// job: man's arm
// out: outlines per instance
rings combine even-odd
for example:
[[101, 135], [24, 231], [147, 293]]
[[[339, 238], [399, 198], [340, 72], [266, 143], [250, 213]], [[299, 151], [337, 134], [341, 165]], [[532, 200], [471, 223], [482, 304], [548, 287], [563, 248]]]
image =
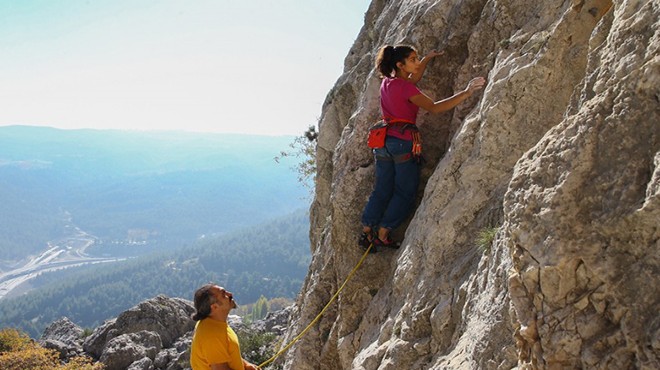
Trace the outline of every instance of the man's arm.
[[258, 366], [250, 363], [243, 359], [244, 369], [247, 370], [262, 370]]

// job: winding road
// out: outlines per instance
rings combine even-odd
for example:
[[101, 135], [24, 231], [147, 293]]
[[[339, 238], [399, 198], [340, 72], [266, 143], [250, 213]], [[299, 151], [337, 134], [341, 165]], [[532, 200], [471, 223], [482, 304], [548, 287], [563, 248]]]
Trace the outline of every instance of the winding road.
[[30, 259], [26, 263], [21, 266], [5, 272], [0, 272], [0, 300], [4, 298], [22, 284], [36, 277], [42, 273], [67, 268], [91, 264], [113, 262], [124, 260], [126, 258], [109, 258], [93, 257], [87, 254], [86, 250], [96, 242], [96, 238], [75, 227], [71, 236], [61, 239], [57, 241], [48, 243], [48, 249], [39, 255]]

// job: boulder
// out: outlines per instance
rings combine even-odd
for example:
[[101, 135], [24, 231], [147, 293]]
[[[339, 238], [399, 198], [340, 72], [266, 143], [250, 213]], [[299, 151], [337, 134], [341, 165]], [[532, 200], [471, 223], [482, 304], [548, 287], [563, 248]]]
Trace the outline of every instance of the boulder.
[[160, 338], [163, 347], [170, 347], [178, 338], [194, 329], [194, 322], [189, 316], [195, 311], [190, 301], [177, 298], [170, 298], [160, 295], [154, 298], [141, 302], [136, 306], [122, 313], [115, 319], [108, 321], [94, 331], [85, 341], [83, 345], [84, 350], [95, 358], [99, 358], [108, 344], [112, 339], [121, 335], [145, 331], [156, 333]]
[[[153, 361], [162, 347], [162, 343], [159, 335], [153, 332], [145, 331], [141, 331], [136, 333], [122, 334], [110, 340], [104, 348], [99, 360], [105, 365], [107, 370], [123, 370], [130, 366], [136, 369], [143, 369], [143, 367], [133, 367], [136, 366], [145, 366], [153, 368]], [[145, 361], [147, 357], [149, 361]]]
[[56, 340], [66, 344], [73, 345], [81, 344], [83, 339], [82, 338], [84, 330], [70, 320], [66, 316], [50, 324], [44, 331], [39, 340], [45, 340], [47, 339]]
[[56, 350], [60, 355], [60, 359], [65, 359], [82, 353], [83, 336], [84, 330], [67, 318], [64, 317], [52, 323], [46, 328], [38, 341], [43, 347]]
[[151, 359], [149, 358], [143, 358], [141, 359], [136, 361], [131, 364], [126, 370], [154, 370], [155, 368], [153, 363]]
[[160, 351], [156, 356], [153, 362], [154, 366], [159, 369], [163, 369], [167, 367], [170, 362], [178, 357], [179, 353], [176, 348], [168, 348]]
[[167, 367], [160, 367], [168, 370], [185, 370], [190, 368], [190, 349], [192, 342], [192, 338], [193, 332], [191, 331], [177, 340], [172, 347], [173, 351], [168, 354], [169, 359]]
[[175, 358], [173, 358], [167, 366], [166, 370], [190, 370], [190, 351], [180, 352]]
[[59, 359], [65, 360], [71, 357], [78, 355], [82, 352], [82, 346], [72, 346], [63, 342], [57, 340], [48, 339], [44, 340], [39, 340], [39, 344], [43, 347], [49, 349], [55, 350], [59, 355]]

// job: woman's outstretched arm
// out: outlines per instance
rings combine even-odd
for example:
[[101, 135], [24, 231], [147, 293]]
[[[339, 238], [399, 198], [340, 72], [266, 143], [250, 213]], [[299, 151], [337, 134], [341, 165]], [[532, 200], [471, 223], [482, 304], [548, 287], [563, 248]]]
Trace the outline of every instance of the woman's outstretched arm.
[[427, 65], [431, 59], [437, 56], [441, 56], [445, 52], [443, 51], [438, 52], [433, 50], [421, 59], [420, 64], [418, 71], [410, 75], [408, 79], [411, 82], [415, 84], [420, 81], [425, 71]]
[[435, 102], [426, 95], [424, 94], [420, 94], [410, 97], [409, 100], [414, 104], [423, 109], [433, 113], [439, 113], [447, 111], [455, 107], [469, 97], [476, 91], [481, 89], [485, 84], [485, 79], [482, 77], [476, 77], [469, 82], [466, 89], [447, 98]]

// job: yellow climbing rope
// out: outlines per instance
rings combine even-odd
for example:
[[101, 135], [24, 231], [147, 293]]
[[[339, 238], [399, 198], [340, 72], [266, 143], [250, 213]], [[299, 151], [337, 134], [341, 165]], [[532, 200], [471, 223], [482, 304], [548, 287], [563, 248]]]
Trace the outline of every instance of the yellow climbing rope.
[[310, 328], [321, 318], [324, 313], [330, 306], [333, 301], [337, 298], [339, 294], [361, 265], [373, 246], [373, 244], [370, 244], [357, 264], [347, 276], [347, 277], [343, 283], [325, 306], [321, 311], [308, 325], [301, 333], [292, 340], [284, 347], [268, 360], [259, 365], [260, 368], [269, 364], [279, 357], [279, 356], [285, 352], [296, 342], [303, 337]]

